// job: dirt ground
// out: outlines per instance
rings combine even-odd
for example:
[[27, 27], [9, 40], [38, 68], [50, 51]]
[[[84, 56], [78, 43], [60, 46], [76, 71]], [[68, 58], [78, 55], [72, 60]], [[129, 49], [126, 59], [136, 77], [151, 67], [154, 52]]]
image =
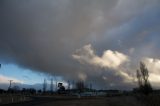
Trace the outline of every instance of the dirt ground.
[[10, 104], [2, 105], [5, 106], [146, 106], [144, 105], [134, 97], [130, 96], [119, 96], [117, 97], [91, 97], [85, 98], [69, 97], [34, 97], [32, 101], [25, 102], [19, 103]]

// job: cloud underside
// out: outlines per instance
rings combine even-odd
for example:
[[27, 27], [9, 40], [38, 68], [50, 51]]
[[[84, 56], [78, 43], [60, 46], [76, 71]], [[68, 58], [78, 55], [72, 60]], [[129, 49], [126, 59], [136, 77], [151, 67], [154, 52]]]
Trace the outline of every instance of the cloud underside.
[[85, 80], [90, 83], [91, 81], [96, 87], [103, 88], [111, 87], [120, 88], [130, 88], [134, 85], [129, 82], [134, 82], [135, 72], [138, 67], [141, 60], [145, 61], [151, 71], [151, 80], [156, 83], [159, 77], [158, 68], [159, 70], [158, 63], [160, 55], [159, 43], [160, 39], [159, 32], [160, 34], [160, 1], [158, 0], [84, 0], [37, 0], [29, 1], [25, 0], [17, 1], [1, 0], [0, 5], [0, 62], [6, 64], [10, 63], [16, 64], [21, 67], [49, 74], [63, 77], [66, 80]]

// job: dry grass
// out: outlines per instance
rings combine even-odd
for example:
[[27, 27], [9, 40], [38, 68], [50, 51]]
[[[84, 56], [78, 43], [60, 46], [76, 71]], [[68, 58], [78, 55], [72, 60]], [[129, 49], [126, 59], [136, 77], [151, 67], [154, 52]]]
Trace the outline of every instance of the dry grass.
[[158, 95], [152, 95], [146, 96], [138, 95], [136, 96], [123, 96], [105, 97], [86, 97], [80, 98], [76, 97], [64, 96], [54, 96], [46, 97], [48, 96], [43, 97], [43, 96], [34, 97], [32, 101], [25, 102], [13, 104], [3, 105], [6, 106], [160, 106], [160, 96]]
[[94, 97], [88, 98], [79, 98], [81, 99], [75, 98], [74, 99], [72, 98], [73, 99], [65, 98], [65, 99], [63, 98], [51, 101], [51, 102], [44, 103], [43, 106], [53, 106], [51, 105], [58, 106], [143, 106], [142, 103], [137, 100], [135, 100], [137, 99], [131, 96], [118, 96], [116, 97], [98, 97], [94, 98], [96, 97], [92, 98]]
[[4, 104], [15, 103], [20, 102], [29, 101], [30, 99], [31, 98], [20, 95], [0, 95], [0, 105]]
[[136, 96], [137, 100], [138, 100], [144, 104], [146, 105], [144, 106], [160, 106], [160, 95], [157, 95], [153, 94], [155, 95], [151, 94], [153, 95], [143, 96], [145, 95], [140, 95]]

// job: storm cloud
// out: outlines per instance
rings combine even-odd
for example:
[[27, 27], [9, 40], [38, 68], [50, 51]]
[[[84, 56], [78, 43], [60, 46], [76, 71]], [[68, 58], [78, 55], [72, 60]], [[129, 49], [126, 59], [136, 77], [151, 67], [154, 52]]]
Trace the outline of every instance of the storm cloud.
[[[131, 87], [135, 85], [130, 82], [126, 82], [126, 78], [132, 80], [138, 66], [139, 62], [145, 58], [160, 59], [160, 52], [159, 45], [160, 35], [159, 37], [160, 29], [160, 0], [85, 0], [16, 0], [12, 1], [8, 0], [1, 0], [0, 3], [0, 61], [5, 64], [10, 63], [19, 65], [21, 67], [29, 69], [63, 77], [66, 80], [83, 80], [94, 83], [100, 88], [105, 86], [108, 87], [122, 88]], [[86, 51], [87, 46], [90, 51]], [[153, 62], [150, 64], [158, 64]], [[91, 48], [90, 47], [96, 48], [95, 50]], [[153, 69], [158, 70], [158, 67]], [[149, 66], [154, 67], [155, 65]]]

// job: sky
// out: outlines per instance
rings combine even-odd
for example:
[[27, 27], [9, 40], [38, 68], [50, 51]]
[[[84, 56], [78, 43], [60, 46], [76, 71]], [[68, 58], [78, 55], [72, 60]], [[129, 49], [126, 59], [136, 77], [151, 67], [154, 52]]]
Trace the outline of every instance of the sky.
[[[2, 64], [1, 71], [1, 77], [6, 77], [7, 81], [5, 82], [8, 83], [10, 82], [7, 80], [12, 80], [17, 83], [21, 83], [24, 84], [22, 83], [29, 84], [42, 83], [44, 78], [46, 78], [45, 75], [42, 74], [37, 72], [33, 73], [31, 70], [18, 67], [17, 65], [11, 64]], [[4, 81], [3, 79], [0, 81]]]
[[154, 88], [160, 88], [159, 84], [160, 82], [160, 49], [159, 45], [160, 35], [160, 1], [158, 0], [44, 0], [16, 0], [12, 1], [8, 0], [0, 0], [0, 62], [2, 66], [0, 70], [0, 75], [1, 83], [8, 82], [5, 80], [12, 79], [16, 82], [30, 84], [43, 83], [44, 78], [49, 78], [55, 76], [62, 81], [83, 81], [86, 83], [92, 83], [94, 88], [101, 89], [131, 89], [137, 86], [136, 79], [136, 70], [139, 69], [139, 65], [140, 61], [144, 62], [150, 73], [149, 80]]

